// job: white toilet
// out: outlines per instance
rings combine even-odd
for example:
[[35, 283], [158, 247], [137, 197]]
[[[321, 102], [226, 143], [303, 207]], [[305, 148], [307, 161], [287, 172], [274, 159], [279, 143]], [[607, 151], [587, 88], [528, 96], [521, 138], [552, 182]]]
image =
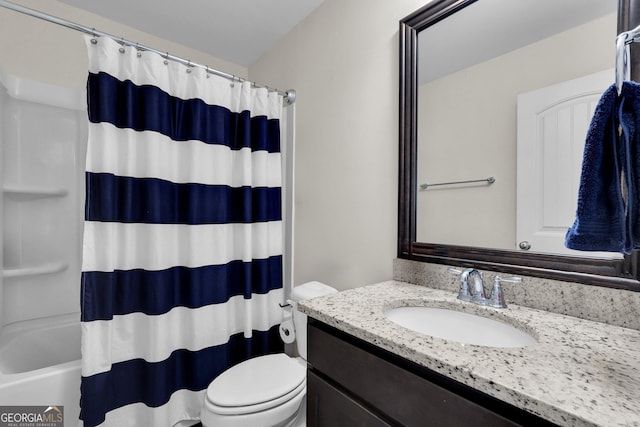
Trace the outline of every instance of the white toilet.
[[[334, 288], [318, 282], [310, 282], [294, 287], [289, 302], [292, 306], [293, 321], [296, 347], [300, 357], [292, 357], [284, 353], [266, 355], [247, 360], [227, 370], [217, 377], [207, 388], [204, 405], [201, 415], [201, 420], [204, 427], [306, 427], [306, 362], [307, 352], [306, 330], [307, 316], [297, 310], [297, 301], [304, 300], [337, 292]], [[290, 329], [292, 324], [285, 321], [281, 326], [281, 331]]]

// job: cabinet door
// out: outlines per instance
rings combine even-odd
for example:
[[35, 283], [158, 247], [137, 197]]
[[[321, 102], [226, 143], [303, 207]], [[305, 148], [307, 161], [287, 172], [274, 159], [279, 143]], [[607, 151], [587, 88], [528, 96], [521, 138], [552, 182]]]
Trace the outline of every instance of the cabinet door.
[[310, 370], [307, 377], [307, 427], [314, 427], [358, 426], [367, 427], [384, 427], [390, 425], [375, 415], [363, 406], [339, 390], [316, 375]]

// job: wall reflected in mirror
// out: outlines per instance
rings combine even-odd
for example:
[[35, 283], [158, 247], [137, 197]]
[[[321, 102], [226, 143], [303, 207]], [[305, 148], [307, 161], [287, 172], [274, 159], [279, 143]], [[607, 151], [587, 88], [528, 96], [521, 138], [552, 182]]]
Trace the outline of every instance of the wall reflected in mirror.
[[[617, 0], [480, 0], [420, 32], [418, 38], [418, 125], [416, 220], [417, 242], [546, 253], [620, 257], [616, 254], [592, 254], [566, 250], [563, 244], [564, 234], [574, 219], [584, 139], [593, 110], [601, 94], [614, 80], [614, 72]], [[433, 186], [440, 183], [485, 179], [491, 177], [496, 181]]]

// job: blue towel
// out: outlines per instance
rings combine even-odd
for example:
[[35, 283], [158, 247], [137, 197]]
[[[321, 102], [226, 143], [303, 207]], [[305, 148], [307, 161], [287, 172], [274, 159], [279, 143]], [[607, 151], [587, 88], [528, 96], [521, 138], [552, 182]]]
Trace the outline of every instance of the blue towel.
[[640, 134], [635, 130], [640, 129], [640, 84], [626, 80], [623, 84], [621, 96], [617, 96], [615, 84], [605, 91], [596, 107], [586, 138], [575, 222], [566, 234], [565, 244], [567, 248], [585, 251], [597, 251], [618, 252], [629, 254], [635, 249], [640, 248], [640, 224], [636, 223], [640, 216], [639, 190], [640, 186]]

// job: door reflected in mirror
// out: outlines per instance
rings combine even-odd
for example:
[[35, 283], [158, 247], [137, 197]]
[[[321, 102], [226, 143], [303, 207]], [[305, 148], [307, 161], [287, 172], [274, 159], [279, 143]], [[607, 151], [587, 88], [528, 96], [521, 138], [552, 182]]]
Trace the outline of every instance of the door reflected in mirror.
[[[621, 257], [617, 254], [592, 254], [567, 250], [563, 244], [565, 232], [574, 220], [584, 140], [593, 110], [601, 94], [614, 80], [614, 72], [617, 0], [480, 0], [419, 32], [418, 38], [416, 242], [580, 256]], [[480, 182], [439, 185], [434, 184], [476, 180]]]

